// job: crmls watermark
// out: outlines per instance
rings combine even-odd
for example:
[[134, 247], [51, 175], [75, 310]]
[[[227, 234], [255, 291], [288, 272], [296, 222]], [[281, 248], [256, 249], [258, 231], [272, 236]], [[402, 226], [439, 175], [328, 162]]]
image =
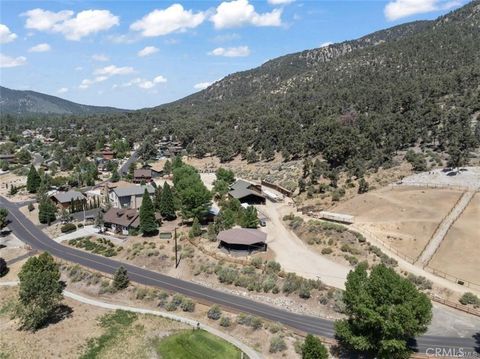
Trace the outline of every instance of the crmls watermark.
[[480, 358], [480, 354], [479, 353], [467, 351], [463, 348], [427, 348], [426, 353], [427, 357], [432, 357], [432, 358], [436, 357], [457, 358]]

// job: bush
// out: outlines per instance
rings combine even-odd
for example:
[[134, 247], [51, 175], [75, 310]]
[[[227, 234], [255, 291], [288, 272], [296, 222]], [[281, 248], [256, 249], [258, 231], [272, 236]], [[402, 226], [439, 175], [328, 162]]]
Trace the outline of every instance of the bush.
[[277, 335], [276, 335], [271, 338], [269, 350], [270, 353], [275, 353], [286, 350], [287, 348], [287, 346], [283, 338]]
[[250, 260], [250, 264], [254, 266], [255, 268], [260, 269], [262, 266], [263, 262], [262, 258], [258, 257], [254, 257]]
[[194, 312], [195, 308], [195, 303], [190, 299], [187, 298], [183, 300], [180, 306], [183, 311], [186, 312]]
[[209, 319], [216, 320], [220, 319], [222, 312], [219, 306], [218, 305], [214, 305], [208, 310], [207, 315], [207, 316]]
[[280, 272], [281, 268], [281, 266], [278, 262], [271, 260], [267, 262], [267, 272], [272, 273], [276, 273]]
[[321, 252], [321, 254], [326, 255], [331, 254], [333, 252], [332, 248], [328, 247], [324, 248], [323, 248]]
[[299, 297], [303, 299], [307, 299], [310, 298], [311, 294], [310, 292], [310, 288], [306, 282], [303, 282], [300, 287], [299, 292]]
[[411, 281], [414, 284], [420, 289], [423, 290], [432, 289], [432, 282], [424, 277], [422, 276], [417, 276], [411, 273], [409, 275], [408, 273], [407, 279]]
[[5, 259], [0, 257], [0, 277], [1, 277], [5, 276], [8, 272], [9, 270], [6, 262]]
[[222, 316], [220, 320], [220, 326], [225, 327], [230, 327], [231, 325], [231, 319], [229, 317], [223, 316]]
[[268, 328], [270, 332], [274, 334], [282, 330], [283, 327], [281, 323], [272, 323]]
[[71, 223], [67, 223], [61, 227], [61, 232], [64, 233], [69, 233], [74, 232], [77, 228], [77, 226], [75, 224]]
[[306, 338], [301, 348], [302, 359], [328, 359], [329, 355], [327, 349], [321, 342], [318, 338], [310, 334]]
[[35, 208], [34, 204], [33, 203], [29, 203], [28, 206], [29, 213], [30, 212], [32, 212]]
[[255, 330], [260, 329], [263, 325], [263, 323], [261, 319], [257, 317], [241, 313], [237, 318], [237, 323], [251, 327]]
[[476, 306], [480, 306], [480, 298], [478, 297], [474, 294], [470, 292], [465, 292], [459, 300], [460, 303], [464, 305], [472, 304], [472, 305]]

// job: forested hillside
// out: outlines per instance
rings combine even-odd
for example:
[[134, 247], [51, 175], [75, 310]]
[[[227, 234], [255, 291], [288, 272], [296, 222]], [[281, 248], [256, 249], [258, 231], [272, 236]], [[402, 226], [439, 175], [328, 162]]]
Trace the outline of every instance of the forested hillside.
[[69, 114], [80, 115], [100, 113], [107, 113], [120, 112], [125, 110], [108, 107], [93, 106], [78, 104], [61, 98], [32, 91], [13, 90], [0, 86], [0, 108], [2, 114], [10, 114], [19, 116], [45, 114], [54, 114], [58, 115]]
[[466, 163], [470, 152], [480, 143], [480, 0], [476, 0], [459, 9], [436, 20], [409, 23], [368, 35], [360, 39], [284, 56], [270, 61], [255, 69], [230, 75], [206, 89], [176, 102], [150, 109], [121, 114], [106, 114], [73, 119], [83, 127], [83, 133], [109, 134], [114, 123], [115, 132], [127, 137], [130, 141], [154, 139], [155, 133], [176, 135], [193, 155], [201, 156], [212, 152], [226, 162], [239, 153], [249, 161], [272, 158], [279, 151], [286, 159], [321, 154], [331, 167], [365, 168], [379, 166], [389, 162], [398, 151], [417, 146], [449, 154], [452, 166]]

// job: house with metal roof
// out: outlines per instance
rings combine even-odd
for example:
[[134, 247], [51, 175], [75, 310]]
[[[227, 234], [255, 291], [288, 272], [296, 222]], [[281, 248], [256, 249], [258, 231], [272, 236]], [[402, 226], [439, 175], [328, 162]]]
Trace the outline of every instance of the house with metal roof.
[[239, 179], [230, 186], [229, 196], [238, 199], [241, 203], [254, 204], [265, 204], [266, 198], [262, 193], [261, 186], [244, 180]]
[[155, 188], [151, 185], [139, 185], [131, 184], [133, 185], [122, 187], [116, 187], [109, 190], [109, 196], [110, 204], [115, 208], [130, 208], [135, 209], [140, 208], [142, 201], [142, 197], [146, 188], [151, 197], [155, 193]]
[[255, 250], [266, 251], [267, 247], [266, 241], [267, 237], [267, 234], [261, 231], [256, 229], [244, 228], [234, 228], [228, 230], [222, 231], [218, 234], [217, 238], [219, 242], [219, 247], [224, 248], [230, 252], [232, 250], [243, 251], [247, 251], [250, 253]]

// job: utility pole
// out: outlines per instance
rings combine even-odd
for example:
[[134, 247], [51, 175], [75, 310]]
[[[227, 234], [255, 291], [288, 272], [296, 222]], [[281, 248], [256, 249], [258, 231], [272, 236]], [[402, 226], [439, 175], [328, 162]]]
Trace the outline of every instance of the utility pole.
[[174, 233], [175, 249], [175, 268], [179, 267], [178, 266], [178, 257], [177, 240], [177, 229], [175, 226]]

